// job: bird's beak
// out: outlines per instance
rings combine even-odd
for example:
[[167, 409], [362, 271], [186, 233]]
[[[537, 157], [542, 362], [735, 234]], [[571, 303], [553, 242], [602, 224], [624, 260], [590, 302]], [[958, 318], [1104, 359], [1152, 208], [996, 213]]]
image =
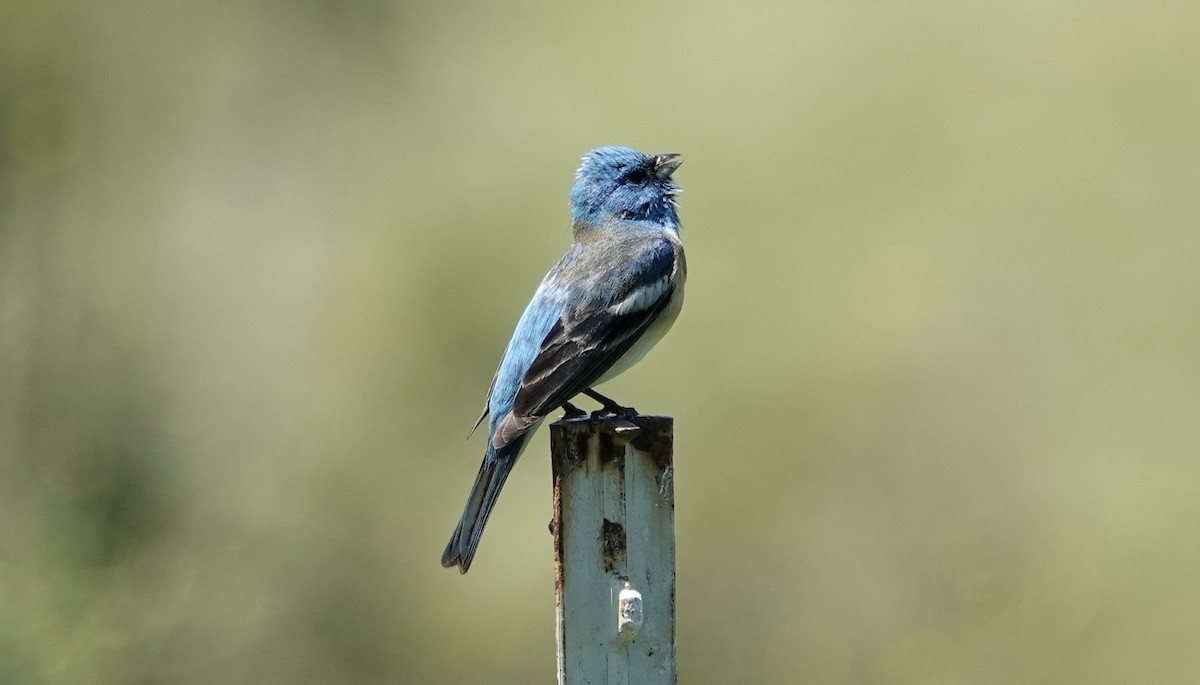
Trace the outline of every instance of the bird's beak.
[[683, 162], [682, 156], [674, 152], [655, 155], [655, 175], [660, 179], [668, 179]]

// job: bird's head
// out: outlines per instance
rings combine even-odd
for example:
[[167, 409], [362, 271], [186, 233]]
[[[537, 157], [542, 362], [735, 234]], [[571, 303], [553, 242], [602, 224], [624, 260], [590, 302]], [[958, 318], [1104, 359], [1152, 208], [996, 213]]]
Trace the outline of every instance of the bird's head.
[[682, 163], [681, 156], [673, 153], [650, 155], [628, 148], [611, 146], [594, 149], [582, 158], [570, 196], [573, 222], [576, 229], [585, 229], [592, 226], [631, 221], [652, 223], [675, 229], [679, 225], [674, 196], [680, 191], [670, 177]]

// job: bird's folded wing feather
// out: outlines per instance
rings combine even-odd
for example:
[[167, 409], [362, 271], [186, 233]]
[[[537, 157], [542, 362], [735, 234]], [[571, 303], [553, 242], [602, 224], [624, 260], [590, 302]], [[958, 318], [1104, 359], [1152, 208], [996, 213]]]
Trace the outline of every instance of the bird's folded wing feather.
[[510, 412], [501, 422], [492, 436], [493, 445], [498, 449], [512, 442], [540, 419], [595, 383], [644, 333], [670, 302], [676, 285], [676, 254], [674, 246], [665, 239], [656, 239], [641, 245], [626, 263], [626, 267], [601, 280], [596, 288], [582, 294], [583, 301], [565, 310], [542, 341], [539, 351], [521, 381]]
[[499, 374], [499, 367], [493, 377], [485, 396], [485, 401], [484, 406], [480, 414], [470, 430], [467, 437], [469, 439], [482, 423], [489, 414], [491, 407], [491, 395], [496, 383], [496, 379]]

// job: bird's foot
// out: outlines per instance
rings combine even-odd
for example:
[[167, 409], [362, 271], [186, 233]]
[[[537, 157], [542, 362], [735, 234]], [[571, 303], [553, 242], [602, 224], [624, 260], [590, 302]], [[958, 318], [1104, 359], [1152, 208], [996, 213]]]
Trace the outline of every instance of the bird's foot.
[[570, 420], [588, 417], [588, 413], [580, 409], [569, 402], [565, 402], [562, 406], [564, 413], [561, 420]]
[[630, 419], [639, 415], [635, 408], [622, 406], [613, 400], [591, 389], [587, 389], [582, 392], [602, 405], [602, 409], [594, 411], [591, 415], [593, 419], [597, 419], [606, 415], [610, 415], [626, 419]]

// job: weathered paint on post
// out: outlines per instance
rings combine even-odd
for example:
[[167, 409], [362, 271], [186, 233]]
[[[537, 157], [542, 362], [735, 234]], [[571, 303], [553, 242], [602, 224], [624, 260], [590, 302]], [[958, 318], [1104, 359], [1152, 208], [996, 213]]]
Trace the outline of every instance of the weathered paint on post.
[[673, 418], [639, 415], [628, 420], [615, 418], [561, 420], [551, 426], [554, 502], [553, 534], [555, 551], [558, 677], [560, 685], [672, 685], [676, 684], [675, 577], [673, 474]]

